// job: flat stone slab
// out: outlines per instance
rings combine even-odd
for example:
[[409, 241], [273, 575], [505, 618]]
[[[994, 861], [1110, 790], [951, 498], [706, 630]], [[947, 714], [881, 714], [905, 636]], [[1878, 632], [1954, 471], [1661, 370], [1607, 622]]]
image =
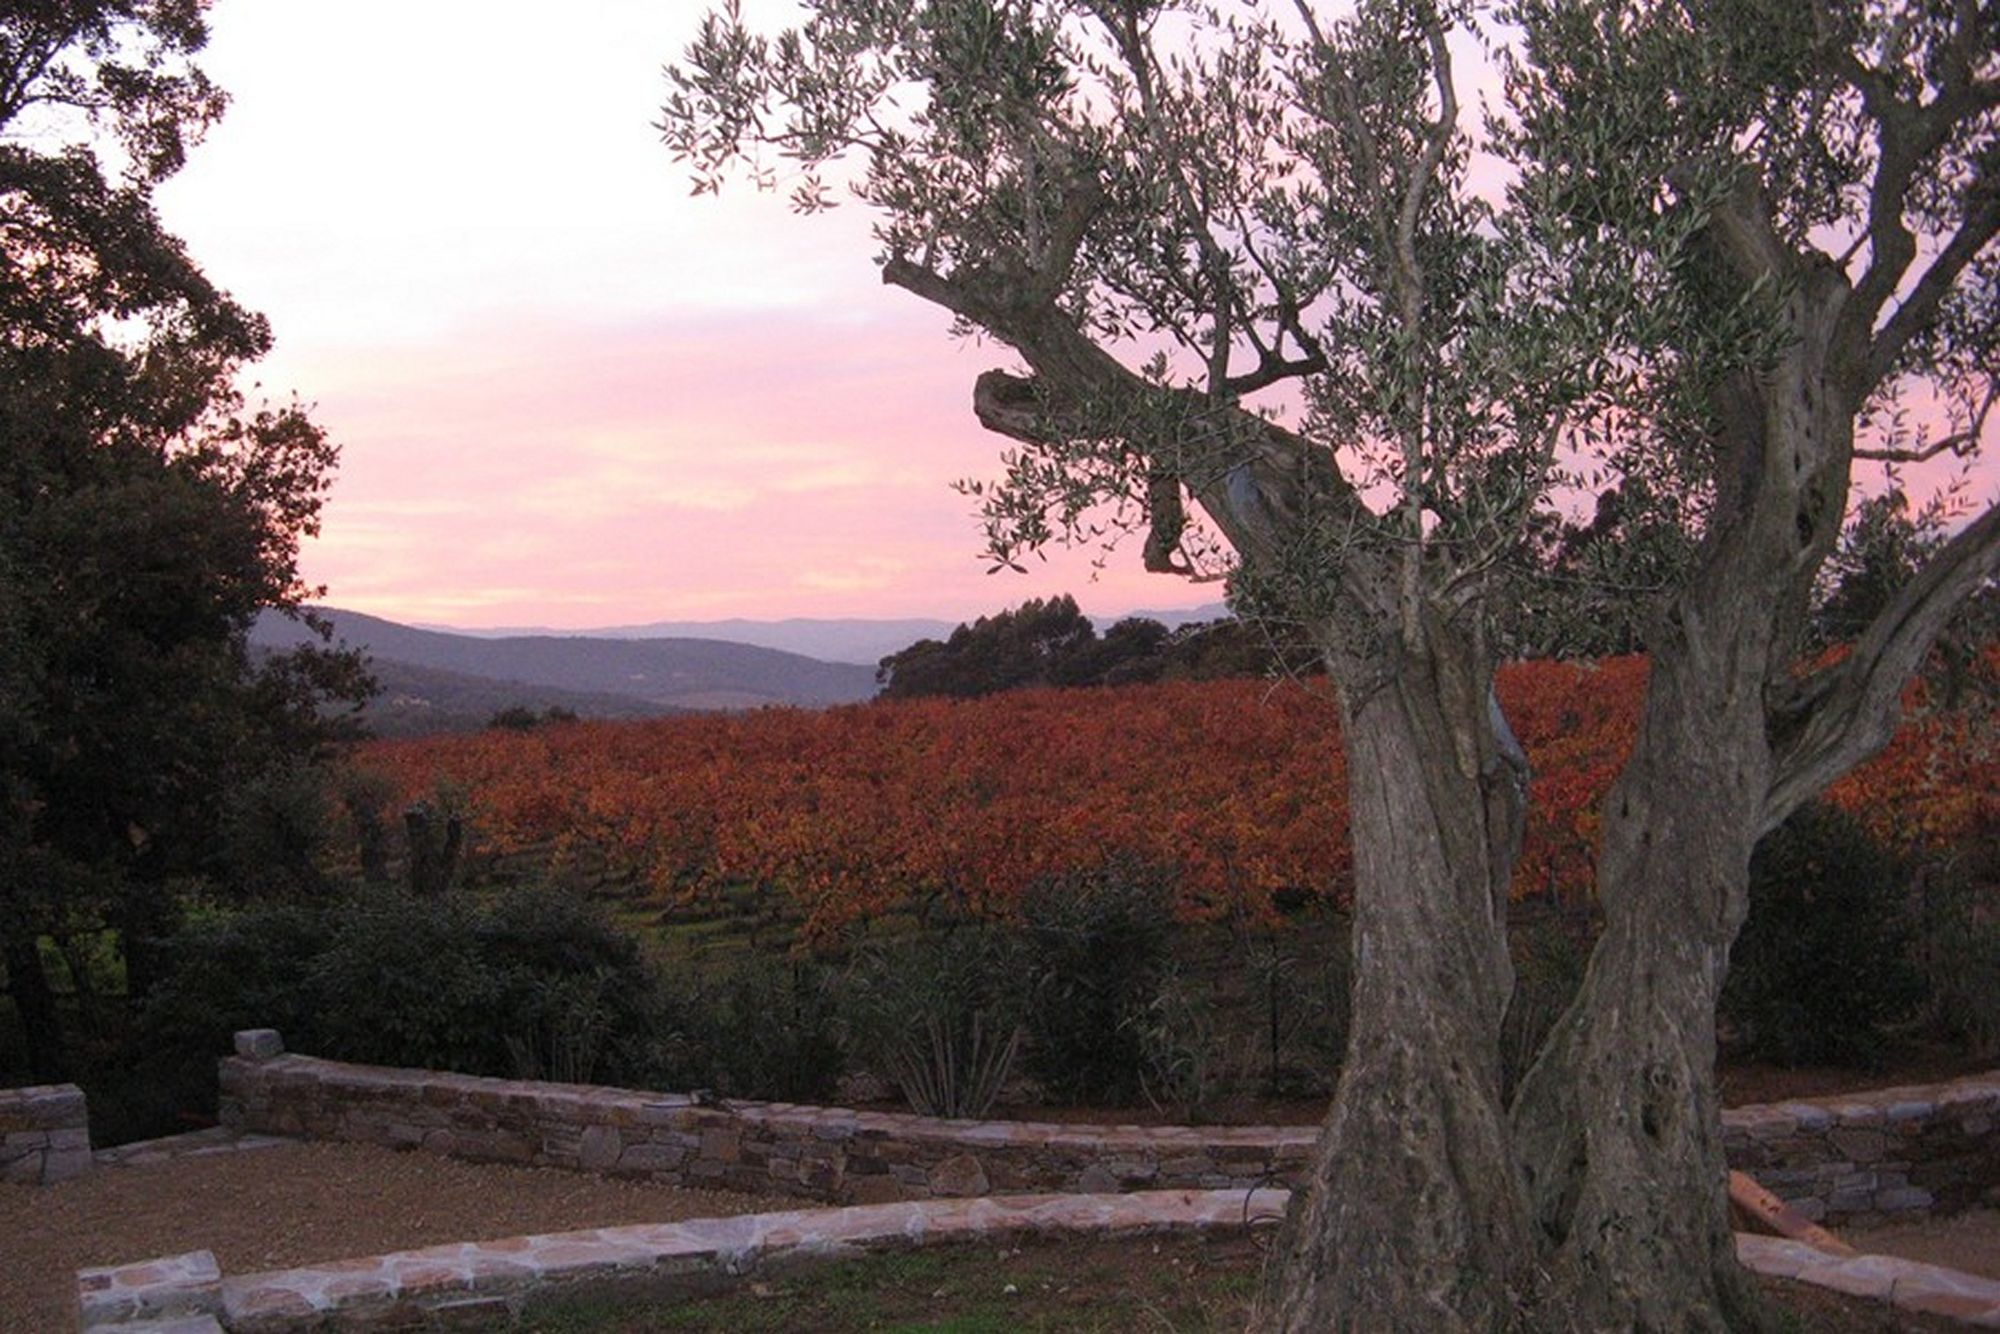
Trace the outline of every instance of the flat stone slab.
[[183, 1157], [197, 1157], [265, 1149], [304, 1142], [295, 1138], [240, 1131], [229, 1127], [218, 1126], [183, 1134], [129, 1143], [95, 1151], [92, 1161], [99, 1167], [126, 1166]]
[[362, 1325], [394, 1309], [448, 1309], [478, 1298], [481, 1303], [579, 1281], [643, 1278], [654, 1284], [680, 1276], [709, 1279], [748, 1275], [763, 1266], [887, 1249], [1050, 1233], [1107, 1236], [1231, 1230], [1278, 1220], [1288, 1192], [1231, 1190], [987, 1197], [806, 1210], [591, 1230], [437, 1246], [361, 1259], [228, 1278], [221, 1285], [226, 1328], [251, 1334], [324, 1326]]
[[1893, 1256], [1877, 1254], [1835, 1256], [1800, 1241], [1738, 1233], [1736, 1243], [1739, 1259], [1752, 1271], [1882, 1301], [1900, 1309], [1947, 1316], [1980, 1328], [2000, 1328], [2000, 1281]]
[[[538, 1291], [580, 1282], [642, 1280], [650, 1292], [668, 1293], [679, 1279], [691, 1290], [754, 1274], [767, 1265], [785, 1266], [872, 1251], [1055, 1234], [1101, 1237], [1236, 1230], [1281, 1219], [1289, 1192], [1235, 1189], [1072, 1195], [1013, 1195], [787, 1211], [451, 1244], [219, 1280], [208, 1252], [78, 1272], [85, 1331], [106, 1334], [273, 1334], [310, 1329], [373, 1328], [433, 1319], [505, 1321]], [[1795, 1239], [1737, 1234], [1738, 1257], [1753, 1271], [1880, 1300], [1901, 1309], [1948, 1316], [1978, 1327], [2000, 1328], [2000, 1281], [1884, 1255], [1839, 1256]]]
[[117, 1266], [79, 1269], [77, 1279], [80, 1315], [84, 1329], [127, 1328], [135, 1321], [159, 1322], [214, 1315], [222, 1306], [220, 1272], [213, 1253], [204, 1250]]

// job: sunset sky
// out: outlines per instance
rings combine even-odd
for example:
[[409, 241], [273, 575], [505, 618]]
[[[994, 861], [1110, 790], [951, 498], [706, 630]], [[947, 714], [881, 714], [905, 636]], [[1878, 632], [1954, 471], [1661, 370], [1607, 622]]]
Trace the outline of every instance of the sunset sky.
[[[305, 398], [344, 450], [338, 481], [305, 571], [340, 606], [426, 624], [586, 627], [669, 619], [975, 615], [1066, 590], [1097, 614], [1216, 601], [1220, 589], [1141, 573], [1135, 541], [1093, 578], [1090, 553], [1055, 552], [1029, 575], [988, 575], [970, 502], [949, 489], [954, 479], [995, 474], [1002, 441], [981, 431], [969, 410], [974, 376], [1012, 359], [1004, 349], [951, 342], [943, 315], [877, 280], [866, 214], [853, 206], [807, 220], [747, 186], [698, 200], [652, 129], [665, 88], [660, 66], [681, 54], [707, 5], [691, 0], [590, 0], [559, 11], [501, 0], [216, 0], [206, 68], [234, 97], [229, 116], [161, 195], [164, 214], [215, 280], [274, 321], [278, 351], [256, 372], [266, 394]], [[745, 0], [746, 14], [768, 30], [792, 12], [786, 0]]]
[[[1030, 576], [987, 574], [970, 502], [949, 489], [953, 479], [994, 474], [1000, 446], [970, 415], [973, 377], [1011, 359], [1002, 349], [953, 344], [943, 316], [877, 281], [865, 214], [853, 207], [808, 220], [749, 188], [696, 200], [652, 128], [665, 88], [660, 66], [682, 52], [705, 5], [677, 0], [595, 0], [561, 9], [473, 0], [217, 0], [205, 67], [233, 96], [229, 115], [161, 196], [164, 215], [217, 282], [273, 320], [278, 350], [256, 371], [266, 393], [303, 397], [344, 450], [337, 484], [305, 569], [335, 605], [432, 624], [584, 627], [671, 618], [972, 615], [1065, 590], [1099, 613], [1216, 601], [1220, 590], [1139, 572], [1136, 542], [1093, 583], [1088, 555], [1056, 553]], [[747, 13], [782, 19], [784, 0], [751, 1]]]

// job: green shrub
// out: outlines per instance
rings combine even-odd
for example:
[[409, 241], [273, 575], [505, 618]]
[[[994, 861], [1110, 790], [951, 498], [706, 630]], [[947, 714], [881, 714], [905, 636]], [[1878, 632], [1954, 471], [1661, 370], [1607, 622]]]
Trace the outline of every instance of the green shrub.
[[1868, 1067], [1879, 1058], [1884, 1025], [1908, 1017], [1923, 999], [1922, 980], [1910, 961], [1911, 929], [1900, 867], [1852, 817], [1828, 805], [1804, 807], [1761, 842], [1751, 862], [1749, 914], [1733, 949], [1721, 1009], [1751, 1055], [1783, 1064], [1833, 1064]]
[[1035, 887], [1023, 901], [1024, 934], [1030, 962], [1029, 1068], [1053, 1099], [1069, 1102], [1117, 1104], [1135, 1102], [1141, 1095], [1142, 1048], [1137, 1029], [1128, 1021], [1158, 993], [1173, 927], [1170, 889], [1164, 879], [1124, 869], [1087, 876], [1054, 878]]
[[840, 1003], [850, 1058], [890, 1078], [915, 1112], [933, 1116], [980, 1117], [989, 1109], [1014, 1068], [1023, 1040], [1028, 986], [1018, 934], [991, 924], [966, 924], [938, 933], [863, 948], [840, 983]]
[[737, 1098], [807, 1103], [825, 1102], [832, 1096], [845, 1069], [845, 1055], [838, 1038], [834, 986], [827, 969], [813, 960], [777, 957], [753, 949], [700, 977], [683, 1003], [691, 1019], [690, 1036], [700, 1082]]
[[1351, 1028], [1352, 955], [1351, 922], [1341, 913], [1297, 920], [1259, 942], [1246, 954], [1246, 966], [1255, 992], [1259, 993], [1259, 1044], [1265, 1049], [1266, 1091], [1275, 1096], [1321, 1095], [1332, 1091], [1344, 1062]]
[[1926, 1017], [1932, 1030], [1983, 1060], [2000, 1054], [2000, 908], [1960, 857], [1926, 869], [1913, 905], [1916, 922], [1915, 957], [1927, 987]]
[[458, 893], [428, 899], [375, 889], [310, 905], [281, 904], [193, 919], [172, 942], [173, 971], [144, 1002], [139, 1025], [143, 1047], [165, 1066], [202, 1071], [212, 1103], [213, 1059], [241, 1027], [277, 1027], [294, 1049], [338, 1059], [493, 1075], [587, 1079], [638, 1086], [672, 1081], [685, 1072], [675, 1058], [679, 1024], [633, 942], [583, 901], [526, 888], [486, 903]]
[[1171, 964], [1161, 972], [1152, 996], [1126, 1018], [1123, 1026], [1137, 1038], [1140, 1088], [1149, 1105], [1184, 1125], [1203, 1121], [1216, 1095], [1223, 1047], [1212, 990], [1187, 976], [1179, 967]]

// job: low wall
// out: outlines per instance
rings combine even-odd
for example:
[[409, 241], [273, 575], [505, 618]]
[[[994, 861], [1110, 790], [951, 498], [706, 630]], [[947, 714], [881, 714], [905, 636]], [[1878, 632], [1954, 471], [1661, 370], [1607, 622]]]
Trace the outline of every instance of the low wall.
[[[631, 1290], [657, 1302], [698, 1295], [771, 1271], [791, 1273], [803, 1264], [868, 1252], [1064, 1235], [1096, 1239], [1171, 1234], [1225, 1234], [1275, 1222], [1284, 1214], [1285, 1191], [1145, 1192], [1114, 1196], [1016, 1197], [895, 1204], [699, 1220], [454, 1244], [285, 1270], [224, 1277], [209, 1251], [78, 1272], [78, 1296], [84, 1334], [298, 1334], [306, 1331], [510, 1328], [548, 1296], [584, 1284], [595, 1290]], [[2000, 1281], [1885, 1255], [1834, 1255], [1796, 1240], [1737, 1234], [1738, 1257], [1753, 1271], [1881, 1300], [1903, 1310], [1949, 1316], [1975, 1325], [2000, 1327]]]
[[44, 1185], [83, 1173], [91, 1166], [92, 1158], [85, 1094], [73, 1084], [0, 1089], [0, 1181]]
[[1725, 1152], [1732, 1167], [1744, 1171], [1811, 1221], [1838, 1226], [1865, 1226], [1892, 1217], [1955, 1212], [1977, 1202], [2000, 1203], [2000, 1070], [1941, 1084], [1898, 1087], [1834, 1097], [1731, 1109], [1723, 1114]]
[[[1141, 1127], [951, 1120], [774, 1103], [697, 1101], [687, 1096], [360, 1066], [283, 1053], [276, 1033], [239, 1034], [238, 1055], [223, 1061], [220, 1074], [224, 1120], [238, 1129], [424, 1149], [466, 1158], [536, 1164], [846, 1204], [1012, 1192], [1102, 1192], [1141, 1189], [1205, 1190], [1296, 1184], [1319, 1132], [1314, 1127]], [[1999, 1071], [1942, 1085], [1892, 1089], [1816, 1102], [1732, 1109], [1723, 1115], [1730, 1166], [1748, 1172], [1809, 1219], [1834, 1225], [1962, 1207], [2000, 1188], [2000, 1075]]]
[[1070, 1126], [1022, 1122], [962, 1121], [777, 1103], [697, 1101], [687, 1096], [361, 1066], [290, 1054], [248, 1055], [249, 1035], [239, 1035], [239, 1055], [221, 1062], [221, 1106], [224, 1122], [238, 1129], [422, 1149], [473, 1159], [556, 1166], [682, 1184], [851, 1204], [1020, 1192], [1109, 1192], [1138, 1189], [1241, 1189], [1290, 1180], [1304, 1164], [1317, 1133], [1314, 1128]]
[[857, 1254], [925, 1246], [1018, 1241], [1035, 1235], [1105, 1238], [1236, 1233], [1277, 1220], [1285, 1206], [1285, 1192], [1151, 1192], [1106, 1196], [1023, 1196], [907, 1203], [705, 1219], [446, 1245], [328, 1264], [225, 1277], [209, 1251], [78, 1272], [78, 1291], [84, 1334], [222, 1334], [291, 1334], [295, 1331], [508, 1328], [538, 1301], [569, 1286], [635, 1290], [658, 1302], [705, 1293], [762, 1273]]

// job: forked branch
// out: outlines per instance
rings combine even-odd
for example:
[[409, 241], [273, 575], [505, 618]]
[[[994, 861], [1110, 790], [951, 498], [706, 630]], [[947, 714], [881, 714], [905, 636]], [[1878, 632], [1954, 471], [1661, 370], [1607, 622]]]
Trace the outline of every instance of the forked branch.
[[1959, 603], [2000, 571], [2000, 506], [1994, 506], [1950, 540], [1886, 608], [1877, 615], [1846, 658], [1789, 686], [1770, 708], [1775, 763], [1760, 832], [1768, 832], [1842, 774], [1888, 744], [1899, 721], [1901, 688], [1914, 674]]

